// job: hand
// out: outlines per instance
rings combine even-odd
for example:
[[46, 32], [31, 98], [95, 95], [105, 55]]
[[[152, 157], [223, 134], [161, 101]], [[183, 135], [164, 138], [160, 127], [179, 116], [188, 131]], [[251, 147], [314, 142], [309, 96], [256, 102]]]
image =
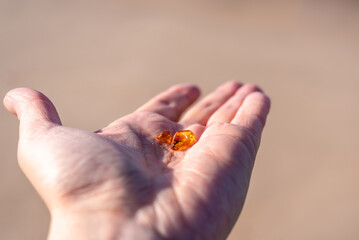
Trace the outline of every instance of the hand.
[[[200, 95], [199, 90], [194, 86], [186, 84], [177, 85], [158, 95], [133, 113], [119, 119], [95, 133], [63, 126], [54, 106], [46, 96], [34, 90], [22, 88], [12, 90], [5, 96], [4, 103], [9, 111], [18, 116], [20, 123], [20, 133], [18, 151], [19, 164], [23, 171], [46, 203], [52, 217], [49, 239], [222, 239], [226, 238], [237, 219], [243, 206], [261, 134], [269, 110], [270, 100], [254, 85], [242, 85], [236, 82], [228, 82], [218, 88], [187, 111], [179, 121], [180, 116]], [[193, 130], [198, 142], [186, 151], [172, 151], [170, 146], [156, 141], [156, 135], [166, 129], [173, 133], [185, 129]]]

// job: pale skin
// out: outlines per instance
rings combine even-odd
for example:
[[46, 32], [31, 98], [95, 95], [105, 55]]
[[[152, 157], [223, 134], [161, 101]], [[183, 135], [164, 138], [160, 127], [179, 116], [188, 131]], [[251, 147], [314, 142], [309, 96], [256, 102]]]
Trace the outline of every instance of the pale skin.
[[[95, 133], [63, 126], [54, 106], [46, 96], [32, 89], [20, 88], [11, 90], [4, 99], [4, 104], [8, 110], [20, 119], [20, 133], [18, 151], [18, 158], [20, 167], [43, 199], [51, 214], [51, 222], [48, 239], [110, 239], [224, 239], [228, 236], [240, 213], [244, 203], [254, 162], [259, 145], [262, 132], [270, 106], [270, 100], [258, 87], [232, 81], [224, 84], [196, 103], [192, 104], [200, 95], [199, 88], [189, 84], [176, 85], [156, 96], [134, 112], [115, 121]], [[193, 131], [197, 140], [196, 144], [184, 151], [172, 151], [170, 146], [156, 141], [156, 135], [165, 130], [173, 132], [185, 129]]]

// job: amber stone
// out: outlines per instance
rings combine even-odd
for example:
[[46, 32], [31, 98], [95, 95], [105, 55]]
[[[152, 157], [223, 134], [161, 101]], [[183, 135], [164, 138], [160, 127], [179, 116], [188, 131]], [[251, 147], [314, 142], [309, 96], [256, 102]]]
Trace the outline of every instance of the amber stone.
[[171, 139], [172, 137], [170, 131], [166, 130], [164, 131], [158, 135], [157, 136], [156, 138], [161, 142], [169, 144], [171, 143]]
[[172, 139], [171, 145], [171, 149], [180, 151], [185, 150], [192, 146], [195, 142], [195, 137], [192, 131], [188, 130], [184, 130], [176, 132]]

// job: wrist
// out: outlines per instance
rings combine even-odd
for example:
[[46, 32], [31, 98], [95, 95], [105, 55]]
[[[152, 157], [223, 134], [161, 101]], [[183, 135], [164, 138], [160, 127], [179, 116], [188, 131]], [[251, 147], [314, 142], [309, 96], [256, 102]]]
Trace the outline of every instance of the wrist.
[[104, 240], [131, 239], [156, 240], [161, 238], [151, 229], [137, 224], [131, 219], [119, 219], [116, 214], [104, 212], [67, 213], [60, 211], [55, 211], [51, 213], [51, 222], [49, 232], [48, 240], [69, 240], [73, 239], [80, 240], [95, 240], [99, 239]]

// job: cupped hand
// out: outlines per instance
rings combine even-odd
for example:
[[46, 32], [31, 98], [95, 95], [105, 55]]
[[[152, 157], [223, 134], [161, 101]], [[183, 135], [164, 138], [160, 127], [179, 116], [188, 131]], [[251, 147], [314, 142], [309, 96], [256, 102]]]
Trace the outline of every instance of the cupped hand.
[[[48, 98], [35, 90], [20, 88], [10, 91], [3, 101], [9, 111], [18, 116], [20, 123], [20, 133], [18, 151], [19, 165], [45, 202], [53, 218], [48, 239], [224, 239], [228, 235], [239, 215], [244, 203], [254, 162], [270, 103], [269, 98], [255, 85], [243, 85], [237, 82], [227, 82], [190, 108], [192, 104], [200, 95], [199, 89], [193, 85], [183, 84], [174, 86], [155, 97], [134, 112], [93, 133], [63, 126], [54, 106]], [[156, 135], [167, 129], [172, 133], [189, 128], [194, 133], [197, 141], [193, 146], [184, 151], [172, 151], [169, 146], [156, 140]]]

